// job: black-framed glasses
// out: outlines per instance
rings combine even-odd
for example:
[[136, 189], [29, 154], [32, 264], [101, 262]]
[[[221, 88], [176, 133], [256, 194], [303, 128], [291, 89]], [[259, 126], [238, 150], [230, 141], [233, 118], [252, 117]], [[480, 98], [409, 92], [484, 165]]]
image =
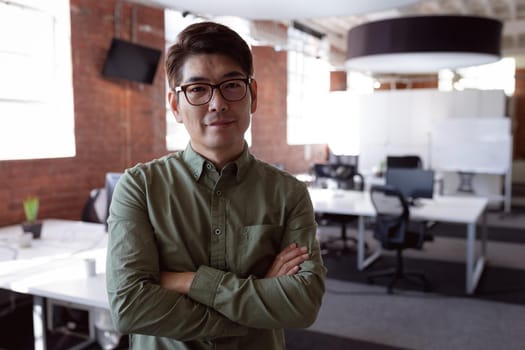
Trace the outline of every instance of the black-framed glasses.
[[253, 78], [236, 78], [234, 79], [230, 79], [223, 81], [218, 84], [200, 83], [192, 83], [184, 85], [176, 86], [174, 90], [176, 92], [183, 92], [189, 104], [196, 106], [207, 104], [212, 99], [214, 90], [217, 89], [225, 100], [232, 102], [240, 101], [245, 97], [248, 90], [248, 86], [251, 82]]

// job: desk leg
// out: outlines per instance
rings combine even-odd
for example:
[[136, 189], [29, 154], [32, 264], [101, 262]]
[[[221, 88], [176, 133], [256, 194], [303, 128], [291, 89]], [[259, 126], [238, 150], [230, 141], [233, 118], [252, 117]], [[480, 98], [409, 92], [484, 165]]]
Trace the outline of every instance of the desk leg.
[[482, 273], [484, 267], [485, 259], [485, 249], [486, 233], [483, 233], [482, 242], [482, 248], [480, 256], [476, 259], [475, 255], [476, 233], [476, 222], [468, 224], [467, 229], [467, 250], [466, 273], [466, 294], [472, 295], [476, 288]]
[[482, 216], [482, 234], [481, 249], [481, 253], [484, 259], [485, 257], [486, 259], [487, 251], [487, 242], [488, 238], [487, 225], [487, 213], [485, 210]]
[[358, 269], [360, 270], [364, 269], [364, 257], [365, 253], [364, 248], [365, 247], [364, 240], [365, 240], [364, 233], [365, 235], [364, 228], [364, 220], [363, 216], [359, 216], [358, 219], [358, 251], [357, 249], [358, 263], [357, 261]]
[[372, 255], [365, 259], [365, 233], [364, 216], [358, 216], [358, 246], [357, 257], [358, 259], [357, 264], [358, 270], [363, 270], [375, 261], [381, 254], [381, 247], [378, 245], [376, 249]]
[[45, 316], [44, 313], [44, 298], [39, 296], [33, 296], [33, 319], [34, 341], [34, 350], [43, 350], [47, 349], [46, 338]]

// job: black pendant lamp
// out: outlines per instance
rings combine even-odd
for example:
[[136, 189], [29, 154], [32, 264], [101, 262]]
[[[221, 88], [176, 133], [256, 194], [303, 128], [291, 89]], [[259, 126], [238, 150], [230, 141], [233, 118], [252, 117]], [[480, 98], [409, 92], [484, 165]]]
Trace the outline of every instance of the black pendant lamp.
[[365, 23], [353, 28], [348, 32], [347, 41], [347, 58], [346, 65], [349, 69], [374, 73], [429, 73], [438, 71], [445, 68], [452, 69], [495, 62], [501, 58], [501, 43], [502, 23], [498, 20], [490, 18], [469, 16], [444, 16], [435, 16], [400, 17]]

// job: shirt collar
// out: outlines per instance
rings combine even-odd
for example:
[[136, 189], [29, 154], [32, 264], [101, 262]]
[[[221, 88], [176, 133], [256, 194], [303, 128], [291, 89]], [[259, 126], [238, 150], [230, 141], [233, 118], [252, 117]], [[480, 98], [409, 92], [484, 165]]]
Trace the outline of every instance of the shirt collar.
[[[190, 169], [195, 180], [198, 181], [203, 173], [204, 167], [207, 161], [206, 159], [199, 154], [193, 150], [189, 142], [186, 148], [183, 153], [183, 159]], [[250, 165], [253, 160], [253, 156], [249, 152], [247, 143], [245, 142], [244, 148], [242, 153], [237, 159], [232, 162], [228, 163], [225, 168], [233, 169], [237, 181], [241, 181], [243, 177]]]

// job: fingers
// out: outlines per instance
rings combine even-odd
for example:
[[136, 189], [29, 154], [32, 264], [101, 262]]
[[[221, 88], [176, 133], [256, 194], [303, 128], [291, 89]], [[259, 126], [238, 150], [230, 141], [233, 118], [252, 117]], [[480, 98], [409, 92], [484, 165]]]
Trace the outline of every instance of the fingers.
[[309, 258], [309, 254], [308, 253], [304, 253], [304, 254], [299, 255], [288, 261], [284, 263], [281, 267], [279, 272], [283, 275], [285, 274], [289, 275], [293, 275], [299, 271], [299, 265], [301, 264]]
[[287, 273], [285, 274], [290, 276], [296, 274], [299, 270], [299, 266], [295, 266], [287, 272]]
[[273, 277], [285, 275], [293, 275], [299, 271], [299, 265], [310, 258], [306, 247], [299, 247], [294, 243], [285, 248], [281, 253], [277, 255], [269, 271], [267, 272], [266, 277]]

